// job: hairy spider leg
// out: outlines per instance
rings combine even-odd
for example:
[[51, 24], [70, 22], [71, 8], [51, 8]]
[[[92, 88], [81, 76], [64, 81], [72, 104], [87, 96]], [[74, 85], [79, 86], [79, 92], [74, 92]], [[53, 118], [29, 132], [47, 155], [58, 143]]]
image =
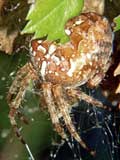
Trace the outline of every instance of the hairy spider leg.
[[51, 90], [52, 86], [51, 83], [44, 83], [43, 85], [42, 83], [43, 94], [45, 98], [46, 103], [48, 108], [48, 110], [50, 114], [51, 119], [54, 126], [59, 135], [64, 139], [67, 140], [67, 135], [65, 133], [63, 128], [61, 127], [58, 114], [57, 111], [56, 106], [54, 102], [52, 96], [53, 98], [52, 92], [52, 88]]
[[19, 111], [17, 111], [17, 115], [19, 119], [23, 122], [28, 125], [29, 123], [29, 122], [25, 115]]
[[53, 88], [54, 97], [55, 97], [57, 105], [63, 117], [67, 128], [70, 133], [75, 140], [79, 142], [82, 147], [88, 151], [91, 155], [95, 156], [95, 154], [96, 152], [91, 150], [81, 138], [78, 134], [73, 124], [70, 116], [69, 115], [69, 109], [68, 111], [69, 107], [69, 106], [68, 102], [67, 104], [63, 97], [62, 92], [62, 87], [59, 85], [55, 85]]
[[[7, 98], [8, 103], [10, 107], [11, 108], [12, 108], [13, 111], [12, 111], [14, 114], [15, 110], [17, 111], [16, 112], [15, 114], [17, 114], [19, 119], [23, 121], [24, 123], [28, 124], [28, 120], [26, 118], [21, 112], [15, 109], [17, 108], [18, 109], [20, 105], [23, 98], [24, 94], [25, 91], [21, 91], [21, 92], [19, 91], [23, 88], [21, 87], [26, 88], [22, 90], [24, 90], [28, 87], [25, 87], [29, 85], [27, 84], [25, 84], [25, 79], [28, 79], [26, 78], [31, 76], [28, 76], [28, 73], [31, 73], [29, 74], [35, 76], [35, 71], [34, 71], [32, 66], [31, 63], [28, 63], [22, 67], [17, 73], [16, 77], [11, 86], [8, 93]], [[35, 79], [36, 79], [36, 77], [32, 78]], [[32, 76], [30, 79], [31, 81]], [[18, 94], [22, 93], [21, 94], [21, 95]], [[15, 107], [12, 107], [14, 105]], [[15, 102], [16, 100], [16, 104]], [[13, 103], [15, 104], [12, 104]]]
[[17, 94], [17, 92], [20, 87], [20, 83], [19, 83], [28, 72], [26, 72], [30, 69], [28, 69], [29, 65], [28, 62], [27, 64], [23, 66], [23, 67], [19, 69], [16, 75], [16, 77], [11, 86], [9, 89], [8, 96], [7, 94], [7, 98], [8, 104], [11, 100], [13, 95]]
[[[22, 136], [17, 125], [16, 119], [15, 119], [18, 112], [19, 115], [18, 110], [19, 108], [24, 95], [27, 87], [29, 84], [31, 80], [36, 80], [37, 78], [36, 74], [35, 73], [34, 71], [33, 73], [33, 68], [31, 64], [29, 63], [27, 63], [23, 68], [18, 71], [17, 75], [19, 75], [19, 77], [20, 78], [16, 77], [16, 78], [13, 82], [13, 83], [8, 93], [8, 94], [7, 98], [10, 109], [9, 116], [11, 125], [13, 126], [14, 132], [15, 132], [17, 136], [20, 140], [25, 146], [28, 152], [32, 159], [33, 160], [34, 160], [34, 159], [30, 150], [28, 146]], [[12, 99], [13, 94], [16, 94], [14, 99]], [[21, 78], [20, 74], [21, 76], [22, 74], [22, 80], [20, 81], [16, 81], [21, 79], [20, 76]], [[15, 85], [18, 83], [19, 85]], [[18, 90], [18, 86], [19, 86], [19, 90]], [[18, 91], [17, 93], [17, 89]], [[24, 74], [23, 73], [24, 71]], [[24, 78], [23, 76], [24, 75]]]
[[68, 89], [66, 90], [68, 95], [71, 97], [78, 98], [79, 100], [83, 100], [90, 104], [92, 104], [94, 106], [101, 108], [106, 109], [110, 111], [111, 111], [111, 108], [103, 104], [103, 103], [96, 99], [90, 96], [83, 92], [78, 89]]

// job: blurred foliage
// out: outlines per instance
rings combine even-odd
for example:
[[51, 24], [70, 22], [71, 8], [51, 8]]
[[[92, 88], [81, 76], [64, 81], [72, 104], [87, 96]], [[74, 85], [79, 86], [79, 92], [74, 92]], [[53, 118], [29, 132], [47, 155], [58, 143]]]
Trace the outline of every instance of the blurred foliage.
[[116, 31], [120, 30], [120, 15], [114, 18], [115, 26], [114, 31]]
[[[14, 44], [14, 51], [12, 55], [13, 56], [4, 55], [4, 52], [0, 52], [0, 107], [0, 159], [3, 160], [16, 160], [14, 159], [23, 160], [27, 160], [29, 156], [24, 146], [16, 137], [11, 127], [8, 116], [9, 112], [9, 108], [6, 101], [6, 96], [10, 85], [15, 77], [16, 71], [28, 61], [28, 51], [24, 49], [21, 50], [22, 47], [27, 49], [30, 37], [21, 36], [19, 35], [16, 39], [15, 43]], [[44, 111], [41, 112], [39, 108], [39, 97], [34, 96], [34, 94], [29, 91], [26, 94], [26, 101], [22, 103], [22, 107], [23, 105], [25, 110], [23, 111], [27, 116], [29, 118], [30, 124], [26, 126], [18, 120], [19, 126], [19, 127], [23, 126], [22, 132], [23, 136], [30, 147], [32, 152], [35, 157], [40, 157], [42, 151], [46, 148], [50, 146], [51, 142], [51, 136], [53, 133], [50, 120], [48, 120], [49, 115], [43, 112]], [[7, 0], [9, 1], [6, 1], [1, 13], [0, 18], [0, 27], [6, 28], [8, 33], [8, 35], [15, 30], [21, 31], [26, 22], [25, 23], [25, 18], [28, 11], [29, 6], [26, 0], [15, 0], [17, 1], [11, 0]]]
[[69, 39], [68, 38], [65, 33], [64, 28], [65, 24], [68, 20], [69, 19], [79, 14], [83, 6], [83, 0], [54, 0], [56, 1], [50, 0], [36, 0], [35, 4], [32, 5], [27, 16], [27, 20], [29, 20], [23, 31], [23, 33], [35, 33], [34, 38], [41, 38], [46, 36], [48, 40], [58, 40], [58, 39], [62, 42], [64, 42]]
[[[16, 138], [12, 130], [11, 131], [11, 126], [9, 122], [8, 115], [9, 110], [8, 106], [6, 102], [6, 95], [9, 87], [11, 83], [14, 78], [15, 74], [19, 67], [23, 65], [27, 60], [28, 58], [25, 53], [20, 52], [19, 54], [16, 54], [12, 56], [8, 56], [1, 53], [0, 54], [0, 76], [1, 74], [0, 81], [0, 132], [0, 148], [1, 152], [0, 157], [1, 160], [12, 160], [17, 159], [14, 157], [18, 156], [18, 159], [21, 160], [27, 159], [28, 156], [25, 149], [24, 145], [19, 142]], [[23, 126], [22, 133], [27, 142], [29, 146], [31, 146], [33, 154], [37, 156], [40, 152], [41, 151], [48, 146], [49, 147], [51, 143], [51, 136], [53, 133], [51, 126], [50, 120], [48, 120], [48, 115], [42, 111], [43, 112], [40, 112], [39, 103], [39, 97], [36, 97], [32, 92], [28, 91], [27, 91], [25, 99], [22, 105], [23, 107], [24, 105], [23, 113], [29, 118], [29, 122], [30, 122], [28, 126], [26, 126], [18, 121], [19, 127]], [[26, 155], [26, 156], [27, 157], [22, 159], [24, 153]]]

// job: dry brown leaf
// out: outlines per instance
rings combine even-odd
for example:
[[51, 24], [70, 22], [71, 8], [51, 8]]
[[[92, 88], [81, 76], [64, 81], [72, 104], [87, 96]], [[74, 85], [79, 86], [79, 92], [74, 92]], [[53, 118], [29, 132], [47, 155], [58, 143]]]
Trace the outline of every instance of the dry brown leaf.
[[[16, 43], [14, 43], [16, 38], [18, 34], [21, 30], [25, 24], [25, 20], [26, 14], [27, 14], [29, 9], [29, 5], [28, 5], [27, 1], [21, 0], [13, 0], [15, 1], [9, 0], [0, 0], [0, 33], [0, 51], [3, 51], [4, 53], [11, 54], [13, 51], [13, 47], [15, 48]], [[19, 47], [20, 46], [23, 41], [20, 41]]]
[[[0, 51], [3, 51], [8, 54], [11, 54], [13, 49], [13, 43], [15, 39], [18, 34], [18, 32], [16, 31], [12, 32], [11, 34], [7, 35], [7, 27], [3, 28], [0, 28]], [[5, 5], [6, 0], [0, 0], [0, 13], [1, 13], [4, 3]], [[1, 18], [2, 20], [2, 17]]]
[[18, 34], [18, 31], [15, 31], [8, 35], [7, 34], [7, 28], [3, 29], [2, 27], [0, 30], [0, 50], [6, 52], [7, 54], [11, 54], [13, 50], [13, 45], [14, 41]]
[[1, 11], [3, 6], [5, 2], [5, 0], [0, 0], [0, 13]]

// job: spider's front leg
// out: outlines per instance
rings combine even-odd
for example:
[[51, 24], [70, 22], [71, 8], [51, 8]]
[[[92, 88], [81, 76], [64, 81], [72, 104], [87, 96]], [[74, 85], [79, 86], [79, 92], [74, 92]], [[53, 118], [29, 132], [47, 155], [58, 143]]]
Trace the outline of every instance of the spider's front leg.
[[25, 143], [21, 135], [17, 126], [16, 118], [15, 120], [17, 113], [21, 118], [21, 114], [18, 110], [20, 106], [21, 102], [23, 98], [28, 85], [29, 85], [30, 81], [32, 80], [36, 80], [37, 78], [37, 77], [31, 64], [32, 63], [28, 63], [20, 69], [17, 73], [17, 75], [10, 88], [8, 93], [7, 98], [8, 104], [10, 108], [9, 116], [11, 125], [12, 125], [15, 132], [19, 138], [22, 142], [24, 145]]
[[103, 104], [103, 103], [96, 99], [88, 95], [82, 91], [78, 89], [68, 89], [66, 90], [69, 97], [76, 98], [80, 100], [84, 100], [85, 101], [89, 104], [93, 104], [92, 105], [100, 108], [107, 109], [109, 111], [111, 111], [111, 108]]
[[64, 130], [60, 124], [59, 118], [61, 118], [61, 114], [59, 117], [59, 112], [55, 104], [53, 99], [52, 88], [52, 84], [50, 83], [44, 83], [43, 85], [42, 83], [42, 87], [41, 85], [43, 92], [43, 94], [47, 107], [50, 114], [51, 119], [54, 126], [57, 132], [62, 138], [67, 140], [67, 137], [64, 131]]
[[61, 86], [57, 85], [55, 85], [53, 89], [53, 92], [56, 103], [60, 111], [65, 122], [66, 126], [68, 130], [72, 136], [73, 137], [79, 142], [82, 147], [88, 151], [89, 151], [90, 154], [94, 156], [95, 155], [95, 151], [91, 151], [86, 144], [81, 138], [78, 134], [72, 122], [71, 118], [69, 114], [69, 107], [70, 109], [69, 105], [65, 100], [63, 96], [63, 91]]

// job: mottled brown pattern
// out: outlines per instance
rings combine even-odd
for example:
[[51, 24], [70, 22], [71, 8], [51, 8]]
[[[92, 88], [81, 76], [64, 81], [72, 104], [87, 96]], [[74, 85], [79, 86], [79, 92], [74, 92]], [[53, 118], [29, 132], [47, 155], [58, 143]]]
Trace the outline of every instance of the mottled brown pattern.
[[[74, 102], [74, 99], [81, 99], [87, 102], [102, 108], [107, 108], [102, 103], [87, 95], [79, 90], [78, 86], [87, 83], [91, 87], [95, 87], [100, 83], [104, 76], [110, 65], [111, 60], [112, 44], [113, 39], [111, 30], [110, 25], [107, 19], [98, 15], [94, 13], [86, 13], [72, 19], [66, 24], [65, 29], [66, 34], [70, 37], [70, 41], [65, 44], [59, 44], [59, 43], [46, 40], [32, 40], [30, 52], [31, 56], [31, 62], [28, 63], [19, 70], [15, 79], [8, 93], [7, 99], [10, 107], [10, 113], [9, 115], [11, 124], [17, 132], [17, 124], [15, 119], [20, 105], [25, 93], [26, 89], [29, 84], [31, 80], [37, 84], [36, 88], [39, 90], [42, 90], [40, 98], [41, 96], [44, 100], [43, 101], [46, 105], [50, 114], [51, 120], [55, 128], [59, 135], [64, 139], [68, 140], [67, 135], [60, 121], [60, 118], [63, 117], [66, 127], [73, 138], [80, 143], [82, 147], [89, 151], [91, 155], [95, 155], [95, 151], [91, 151], [78, 134], [73, 124], [69, 113], [71, 109], [71, 102]], [[70, 96], [73, 101], [71, 99], [69, 103]]]

